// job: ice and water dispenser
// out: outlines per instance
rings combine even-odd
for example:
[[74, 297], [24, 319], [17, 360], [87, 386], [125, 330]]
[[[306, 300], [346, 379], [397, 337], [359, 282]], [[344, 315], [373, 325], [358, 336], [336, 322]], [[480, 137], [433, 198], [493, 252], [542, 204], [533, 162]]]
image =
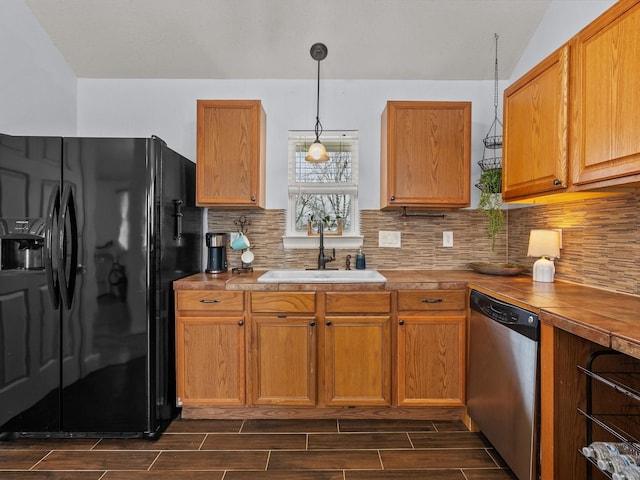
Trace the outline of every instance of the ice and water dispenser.
[[46, 223], [44, 218], [0, 218], [0, 270], [40, 270], [44, 268], [44, 253], [45, 231]]

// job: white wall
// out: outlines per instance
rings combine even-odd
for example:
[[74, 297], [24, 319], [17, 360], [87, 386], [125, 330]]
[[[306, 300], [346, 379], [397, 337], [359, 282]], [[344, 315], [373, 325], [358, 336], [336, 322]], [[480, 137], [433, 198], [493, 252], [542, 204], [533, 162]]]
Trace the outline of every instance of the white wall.
[[[195, 160], [195, 134], [196, 98], [261, 98], [267, 114], [267, 208], [286, 208], [287, 131], [291, 129], [313, 129], [315, 118], [315, 81], [291, 80], [116, 80], [76, 79], [64, 59], [42, 30], [23, 0], [1, 0], [0, 5], [0, 52], [4, 67], [0, 71], [0, 132], [20, 134], [108, 136], [161, 136], [172, 148]], [[379, 204], [380, 115], [387, 100], [451, 100], [472, 102], [472, 186], [477, 180], [480, 171], [477, 163], [483, 156], [482, 140], [494, 118], [493, 101], [493, 81], [373, 81], [321, 80], [320, 118], [325, 129], [356, 129], [360, 131], [361, 153], [361, 208], [377, 208]], [[559, 46], [614, 2], [610, 0], [554, 0], [511, 77], [513, 81]], [[477, 203], [477, 189], [472, 187], [472, 207]], [[510, 82], [500, 82], [500, 92]]]
[[77, 82], [76, 77], [63, 57], [45, 33], [23, 0], [1, 0], [0, 5], [0, 57], [2, 64], [0, 71], [0, 132], [17, 135], [75, 135], [77, 130]]
[[[160, 136], [173, 148], [191, 159], [195, 159], [196, 125], [196, 99], [261, 99], [267, 116], [267, 208], [286, 208], [287, 156], [287, 130], [313, 129], [315, 121], [316, 82], [304, 80], [106, 80], [80, 79], [78, 88], [79, 104], [79, 131], [80, 135], [147, 136], [153, 134]], [[360, 201], [361, 209], [379, 208], [380, 117], [387, 100], [444, 100], [472, 102], [472, 168], [472, 185], [480, 177], [477, 162], [483, 155], [482, 141], [494, 118], [493, 101], [494, 81], [461, 82], [429, 81], [356, 81], [321, 79], [320, 119], [325, 130], [351, 129], [360, 131], [360, 183], [363, 187]], [[477, 192], [473, 191], [475, 205]]]
[[616, 0], [553, 0], [546, 12], [538, 28], [534, 33], [529, 43], [512, 74], [510, 83], [516, 80], [551, 53], [557, 49], [612, 5], [616, 3]]
[[[267, 208], [286, 208], [287, 150], [287, 131], [291, 129], [313, 129], [315, 118], [315, 81], [277, 80], [102, 80], [80, 79], [78, 88], [79, 110], [79, 131], [80, 135], [160, 136], [172, 147], [191, 159], [195, 159], [195, 120], [197, 99], [261, 99], [267, 115]], [[472, 102], [472, 208], [477, 204], [478, 191], [474, 186], [481, 172], [477, 164], [483, 155], [483, 139], [494, 118], [493, 81], [373, 81], [321, 80], [320, 118], [325, 130], [340, 129], [354, 129], [360, 131], [361, 174], [361, 209], [376, 209], [379, 204], [380, 116], [387, 100], [451, 100]], [[500, 82], [500, 91], [561, 45], [612, 4], [615, 0], [553, 0], [539, 27], [508, 82]], [[498, 115], [502, 120], [502, 104], [500, 100]]]

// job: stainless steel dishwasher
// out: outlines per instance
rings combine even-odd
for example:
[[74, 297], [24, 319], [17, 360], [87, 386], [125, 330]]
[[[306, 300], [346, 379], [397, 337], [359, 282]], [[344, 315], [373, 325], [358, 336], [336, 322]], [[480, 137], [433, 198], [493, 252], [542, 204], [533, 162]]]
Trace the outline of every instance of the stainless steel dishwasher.
[[539, 448], [538, 432], [539, 406], [539, 317], [534, 313], [472, 290], [470, 300], [469, 357], [467, 376], [467, 398], [468, 414], [504, 460], [519, 480], [533, 480], [538, 478]]

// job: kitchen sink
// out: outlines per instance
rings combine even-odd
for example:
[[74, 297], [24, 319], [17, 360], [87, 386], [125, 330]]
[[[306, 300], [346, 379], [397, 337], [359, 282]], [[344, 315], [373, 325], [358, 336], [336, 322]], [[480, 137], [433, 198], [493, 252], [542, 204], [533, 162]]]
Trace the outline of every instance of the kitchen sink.
[[381, 274], [375, 270], [315, 270], [293, 269], [284, 269], [280, 270], [269, 270], [258, 278], [257, 281], [263, 283], [366, 283], [385, 282], [386, 278]]

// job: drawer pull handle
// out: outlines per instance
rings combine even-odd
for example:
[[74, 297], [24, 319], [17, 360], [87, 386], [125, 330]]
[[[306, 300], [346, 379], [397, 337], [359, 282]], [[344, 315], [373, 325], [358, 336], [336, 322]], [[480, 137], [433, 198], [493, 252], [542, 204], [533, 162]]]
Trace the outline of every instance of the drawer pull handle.
[[443, 302], [443, 298], [433, 299], [426, 298], [421, 300], [422, 303], [426, 303], [430, 304], [441, 303]]
[[201, 299], [200, 302], [203, 303], [219, 303], [222, 301], [218, 299]]

